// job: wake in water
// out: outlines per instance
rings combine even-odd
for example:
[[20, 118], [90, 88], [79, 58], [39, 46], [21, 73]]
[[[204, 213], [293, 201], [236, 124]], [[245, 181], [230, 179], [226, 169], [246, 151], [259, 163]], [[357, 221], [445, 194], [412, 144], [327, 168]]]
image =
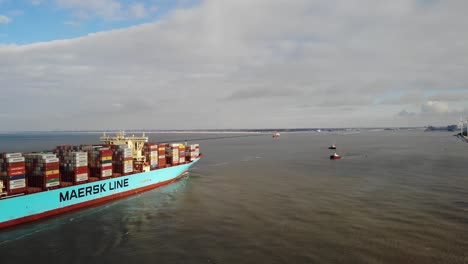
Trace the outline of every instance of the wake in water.
[[221, 166], [231, 164], [230, 162], [223, 162], [221, 163], [211, 164], [207, 166], [214, 167]]

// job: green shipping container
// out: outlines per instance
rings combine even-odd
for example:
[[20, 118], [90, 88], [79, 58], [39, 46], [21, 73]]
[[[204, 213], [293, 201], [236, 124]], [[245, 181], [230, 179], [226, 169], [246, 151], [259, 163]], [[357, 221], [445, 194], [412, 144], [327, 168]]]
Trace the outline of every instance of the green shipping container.
[[53, 179], [47, 179], [46, 182], [47, 184], [52, 183], [59, 182], [59, 178], [55, 178]]

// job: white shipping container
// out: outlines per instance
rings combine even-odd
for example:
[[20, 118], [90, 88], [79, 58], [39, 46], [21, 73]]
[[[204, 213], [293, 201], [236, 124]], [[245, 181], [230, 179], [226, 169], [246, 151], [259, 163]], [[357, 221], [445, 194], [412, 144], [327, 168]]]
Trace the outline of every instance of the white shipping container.
[[110, 150], [110, 148], [108, 147], [104, 147], [100, 146], [96, 149], [99, 151], [104, 151], [102, 150], [106, 151], [104, 150]]
[[180, 158], [179, 161], [181, 163], [185, 162], [185, 158]]
[[35, 157], [39, 157], [43, 159], [54, 158], [58, 157], [56, 155], [56, 154], [49, 153], [46, 153], [42, 154], [36, 154], [38, 155], [34, 154], [35, 155], [37, 156]]
[[83, 156], [79, 156], [75, 157], [65, 157], [64, 160], [69, 161], [79, 161], [88, 160], [88, 157], [87, 156], [81, 157]]
[[6, 153], [5, 156], [5, 158], [15, 158], [20, 157], [23, 155], [20, 153]]
[[102, 177], [107, 177], [112, 176], [112, 169], [108, 169], [110, 170], [102, 170], [102, 175], [101, 173]]
[[23, 178], [22, 180], [18, 180], [10, 181], [10, 189], [15, 189], [22, 188], [26, 187], [26, 182]]
[[10, 188], [12, 188], [13, 189], [26, 187], [26, 179], [20, 179], [18, 180], [14, 180], [10, 181]]
[[73, 163], [73, 167], [85, 167], [89, 164], [88, 163], [87, 161], [85, 161], [81, 162]]
[[7, 163], [23, 162], [25, 161], [25, 158], [23, 157], [16, 157], [14, 158], [7, 158]]
[[10, 180], [10, 185], [14, 184], [23, 183], [27, 180], [25, 179], [19, 179], [17, 180]]
[[44, 161], [44, 163], [50, 163], [59, 162], [59, 158], [46, 158]]
[[129, 173], [133, 172], [133, 168], [124, 168], [123, 173]]
[[57, 186], [61, 183], [58, 181], [57, 182], [47, 183], [46, 182], [46, 187], [50, 187]]
[[101, 166], [102, 168], [107, 167], [112, 167], [112, 163], [105, 163], [101, 164]]
[[88, 180], [88, 173], [84, 173], [80, 174], [77, 174], [76, 177], [76, 181], [79, 182], [83, 181]]
[[161, 155], [160, 154], [159, 159], [165, 159], [166, 156], [165, 155]]
[[87, 154], [87, 152], [72, 152], [65, 154], [64, 157], [74, 157], [72, 158], [79, 157], [85, 157], [89, 156]]

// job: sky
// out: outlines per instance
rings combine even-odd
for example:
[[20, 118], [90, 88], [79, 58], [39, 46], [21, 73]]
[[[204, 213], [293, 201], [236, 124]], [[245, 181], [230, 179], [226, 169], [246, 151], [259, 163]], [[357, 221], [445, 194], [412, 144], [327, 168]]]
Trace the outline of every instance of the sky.
[[468, 118], [468, 15], [468, 2], [456, 0], [395, 0], [391, 1], [359, 0], [150, 0], [132, 1], [110, 0], [0, 0], [0, 131], [101, 129], [213, 129], [270, 128], [391, 127], [458, 124], [460, 117]]

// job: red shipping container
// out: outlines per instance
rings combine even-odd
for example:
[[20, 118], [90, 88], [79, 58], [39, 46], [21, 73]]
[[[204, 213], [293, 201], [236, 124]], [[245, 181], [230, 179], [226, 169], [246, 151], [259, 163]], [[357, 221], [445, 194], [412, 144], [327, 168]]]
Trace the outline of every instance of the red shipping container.
[[14, 171], [8, 173], [9, 176], [13, 176], [22, 175], [26, 174], [26, 170], [23, 168], [22, 170], [18, 170]]
[[48, 175], [47, 174], [46, 179], [53, 179], [58, 178], [61, 176], [58, 174], [51, 174], [53, 175]]
[[55, 165], [48, 165], [39, 167], [42, 169], [40, 170], [58, 170], [60, 166], [59, 165], [59, 164]]
[[25, 170], [25, 166], [20, 167], [8, 168], [5, 170], [9, 173], [17, 171], [20, 171]]
[[88, 173], [86, 172], [88, 172], [88, 168], [87, 166], [83, 166], [81, 167], [77, 167], [71, 171], [74, 172], [76, 174]]
[[13, 163], [6, 163], [6, 167], [8, 168], [12, 168], [25, 167], [25, 162], [15, 162]]
[[99, 151], [101, 156], [112, 156], [112, 150], [110, 149], [108, 150], [101, 150]]

